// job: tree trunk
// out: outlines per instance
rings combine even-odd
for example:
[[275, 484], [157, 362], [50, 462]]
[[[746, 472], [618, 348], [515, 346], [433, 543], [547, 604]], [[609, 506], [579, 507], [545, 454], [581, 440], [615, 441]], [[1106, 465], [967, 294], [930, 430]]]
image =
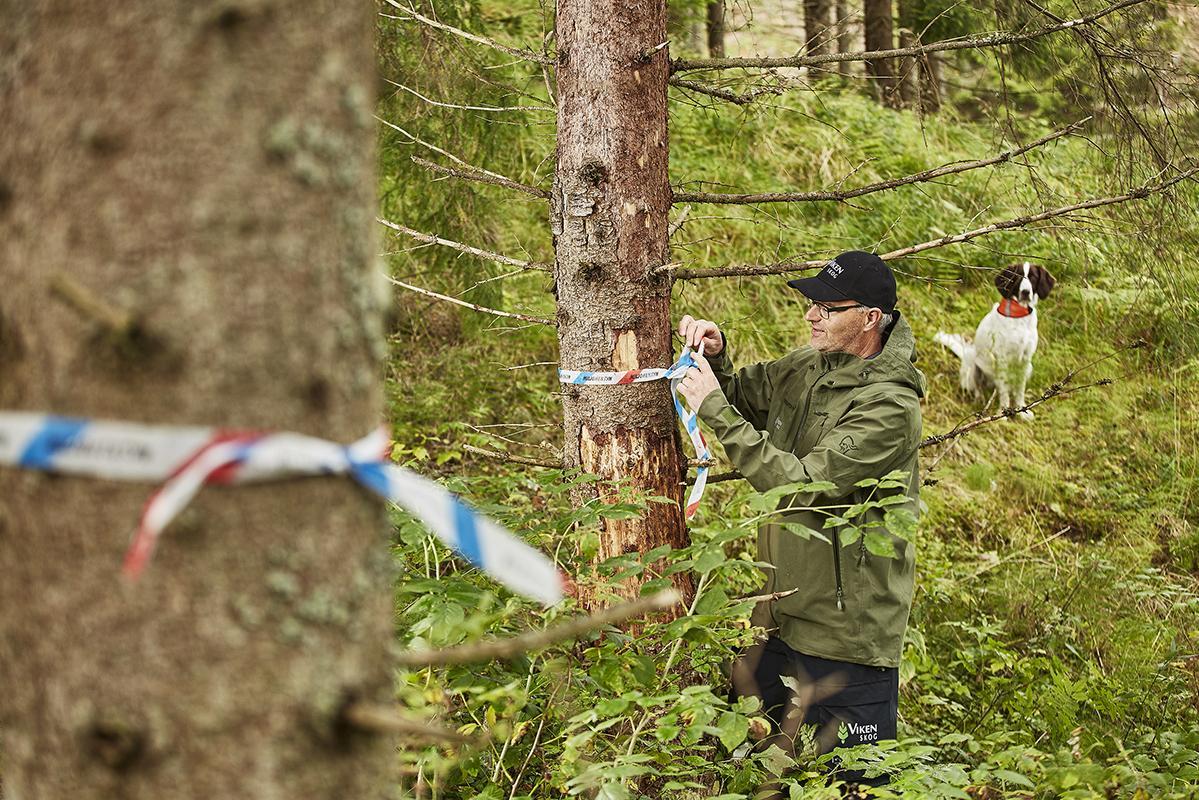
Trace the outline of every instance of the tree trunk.
[[[667, 366], [673, 361], [668, 278], [649, 276], [652, 269], [669, 261], [667, 233], [671, 193], [668, 181], [667, 97], [668, 55], [665, 47], [665, 0], [559, 0], [557, 12], [558, 90], [557, 164], [551, 210], [556, 259], [555, 278], [561, 368], [592, 370], [618, 370]], [[680, 456], [678, 428], [665, 380], [624, 386], [564, 387], [565, 463], [605, 479], [587, 489], [589, 498], [615, 499], [618, 481], [639, 492], [680, 500], [684, 466]], [[660, 545], [684, 546], [687, 538], [680, 504], [649, 503], [643, 519], [605, 521], [598, 558], [651, 549]], [[583, 602], [594, 606], [599, 600], [584, 589]]]
[[[865, 0], [864, 10], [865, 50], [870, 51], [887, 50], [895, 48], [894, 42], [891, 0]], [[893, 59], [874, 59], [866, 62], [866, 74], [871, 79], [872, 90], [876, 97], [885, 104], [895, 106], [898, 102], [895, 81], [896, 70]]]
[[[899, 93], [901, 104], [904, 108], [915, 108], [919, 107], [920, 87], [919, 73], [920, 67], [920, 57], [909, 56], [903, 58], [900, 62], [900, 73], [897, 79]], [[918, 43], [916, 36], [912, 31], [906, 28], [901, 28], [899, 32], [899, 45], [901, 49], [910, 48]]]
[[[837, 53], [849, 53], [852, 46], [850, 14], [847, 0], [836, 0], [835, 7], [837, 30]], [[848, 77], [851, 73], [851, 64], [847, 61], [838, 62], [838, 71], [841, 76]]]
[[[823, 55], [832, 52], [833, 42], [833, 37], [830, 32], [832, 25], [832, 0], [804, 0], [803, 5], [804, 13], [806, 45], [805, 50], [808, 55]], [[822, 66], [814, 68], [818, 74], [824, 72], [827, 68]]]
[[707, 26], [707, 45], [709, 57], [714, 58], [721, 58], [725, 57], [724, 39], [725, 33], [724, 15], [725, 11], [723, 0], [712, 0], [706, 6]]
[[920, 85], [921, 107], [924, 112], [931, 113], [938, 111], [941, 107], [944, 92], [942, 74], [942, 53], [925, 53], [920, 62]]
[[[265, 2], [177, 3], [135, 0], [102, 9], [81, 0], [30, 3], [2, 0], [0, 44], [0, 282], [0, 408], [150, 423], [292, 430], [340, 441], [359, 439], [381, 419], [381, 296], [371, 290], [375, 254], [372, 5], [328, 0], [305, 4], [301, 13]], [[392, 693], [385, 651], [392, 623], [384, 506], [343, 478], [206, 490], [166, 532], [145, 574], [135, 583], [122, 582], [119, 569], [132, 530], [153, 487], [0, 468], [0, 723], [6, 790], [13, 798], [376, 798], [394, 749], [388, 740], [347, 728], [339, 712], [350, 698], [388, 699]], [[91, 302], [64, 303], [50, 288], [66, 281]], [[138, 321], [128, 330], [104, 320], [122, 313]]]

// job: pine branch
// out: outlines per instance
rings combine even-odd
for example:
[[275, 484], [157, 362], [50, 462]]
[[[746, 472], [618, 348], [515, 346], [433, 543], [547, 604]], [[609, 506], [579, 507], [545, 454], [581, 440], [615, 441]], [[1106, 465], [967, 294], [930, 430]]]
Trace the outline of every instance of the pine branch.
[[[1141, 199], [1164, 192], [1176, 184], [1193, 176], [1199, 172], [1199, 167], [1186, 170], [1166, 181], [1156, 184], [1142, 186], [1121, 195], [1091, 200], [995, 223], [976, 229], [942, 237], [881, 254], [880, 258], [887, 261], [909, 256], [932, 249], [960, 243], [996, 232], [1024, 227], [1049, 219], [1085, 210]], [[675, 280], [781, 274], [822, 267], [828, 262], [824, 260], [787, 261], [763, 265], [746, 265], [705, 269], [676, 269], [671, 274]], [[654, 269], [654, 274], [671, 273], [669, 265]]]
[[396, 654], [393, 661], [400, 666], [418, 668], [511, 659], [530, 652], [544, 649], [554, 644], [574, 639], [587, 632], [635, 618], [652, 611], [667, 609], [681, 602], [681, 597], [676, 590], [670, 589], [629, 602], [623, 603], [540, 630], [532, 631], [511, 638], [477, 642], [446, 649], [402, 652]]
[[418, 231], [378, 217], [377, 222], [396, 232], [428, 244], [440, 245], [488, 260], [507, 265], [529, 270], [549, 271], [553, 268], [548, 263], [522, 261], [497, 253], [477, 248], [431, 234]]
[[429, 297], [454, 304], [487, 314], [555, 327], [557, 323], [550, 319], [537, 317], [485, 307], [425, 289], [388, 276], [390, 282], [407, 290]]
[[1005, 162], [1057, 139], [1075, 132], [1092, 118], [1088, 117], [1061, 129], [1053, 132], [1021, 147], [1001, 153], [989, 158], [966, 162], [956, 162], [902, 177], [875, 183], [845, 191], [822, 191], [791, 193], [732, 194], [720, 193], [674, 193], [674, 203], [690, 202], [714, 204], [752, 204], [782, 202], [828, 201], [844, 201], [865, 195], [916, 183], [929, 181], [949, 175], [961, 173]]
[[839, 62], [868, 61], [913, 56], [922, 56], [929, 53], [967, 49], [979, 49], [1018, 44], [1068, 29], [1091, 24], [1108, 15], [1142, 3], [1147, 0], [1123, 0], [1090, 15], [1067, 20], [1024, 33], [1014, 32], [995, 32], [904, 48], [861, 52], [833, 53], [805, 56], [762, 58], [737, 58], [678, 60], [672, 62], [672, 72], [696, 70], [799, 67]]

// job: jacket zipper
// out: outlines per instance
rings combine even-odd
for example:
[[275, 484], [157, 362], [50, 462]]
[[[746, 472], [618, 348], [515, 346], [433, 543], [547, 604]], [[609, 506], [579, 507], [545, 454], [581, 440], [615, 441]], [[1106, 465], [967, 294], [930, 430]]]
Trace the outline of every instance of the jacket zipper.
[[[844, 596], [840, 558], [839, 533], [834, 532], [833, 539], [833, 552], [836, 587], [836, 606], [839, 611], [845, 612]], [[802, 431], [808, 417], [812, 398], [815, 389], [820, 383], [834, 369], [829, 367], [817, 377], [810, 387], [806, 399], [798, 430]]]
[[839, 533], [834, 532], [833, 539], [833, 553], [836, 584], [836, 601], [837, 609], [843, 612], [845, 609], [843, 597], [843, 589], [840, 556]]

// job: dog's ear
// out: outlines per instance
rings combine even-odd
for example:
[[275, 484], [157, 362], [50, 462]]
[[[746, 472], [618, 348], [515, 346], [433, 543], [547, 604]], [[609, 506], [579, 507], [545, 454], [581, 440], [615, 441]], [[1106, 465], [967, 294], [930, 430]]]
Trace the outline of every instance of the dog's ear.
[[1047, 269], [1038, 265], [1035, 265], [1030, 268], [1030, 276], [1034, 291], [1040, 299], [1048, 296], [1056, 284], [1057, 281]]
[[1001, 296], [1006, 298], [1015, 296], [1024, 277], [1022, 269], [1013, 266], [1009, 266], [996, 274], [994, 281], [995, 285]]

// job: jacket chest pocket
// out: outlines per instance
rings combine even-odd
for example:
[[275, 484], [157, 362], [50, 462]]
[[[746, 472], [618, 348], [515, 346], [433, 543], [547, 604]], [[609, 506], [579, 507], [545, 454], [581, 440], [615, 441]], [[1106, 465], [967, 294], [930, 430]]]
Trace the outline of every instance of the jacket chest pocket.
[[766, 433], [771, 444], [780, 448], [789, 449], [792, 428], [795, 422], [798, 412], [797, 408], [798, 404], [797, 400], [791, 397], [785, 397], [778, 403], [774, 404], [768, 417]]

